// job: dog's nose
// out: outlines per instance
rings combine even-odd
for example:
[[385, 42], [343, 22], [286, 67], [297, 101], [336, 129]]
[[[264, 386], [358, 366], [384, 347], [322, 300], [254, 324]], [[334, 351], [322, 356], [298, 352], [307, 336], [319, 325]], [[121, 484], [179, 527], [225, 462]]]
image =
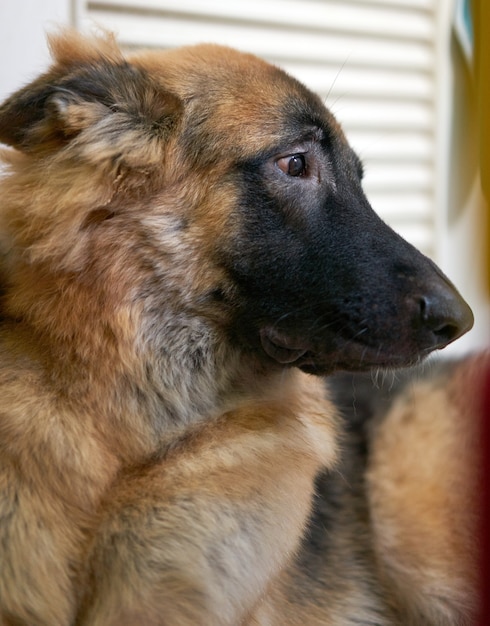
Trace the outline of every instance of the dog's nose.
[[473, 313], [469, 306], [453, 287], [448, 289], [445, 284], [443, 288], [436, 289], [429, 295], [421, 296], [418, 301], [420, 322], [425, 331], [430, 331], [433, 348], [442, 348], [455, 340], [472, 328], [474, 321]]

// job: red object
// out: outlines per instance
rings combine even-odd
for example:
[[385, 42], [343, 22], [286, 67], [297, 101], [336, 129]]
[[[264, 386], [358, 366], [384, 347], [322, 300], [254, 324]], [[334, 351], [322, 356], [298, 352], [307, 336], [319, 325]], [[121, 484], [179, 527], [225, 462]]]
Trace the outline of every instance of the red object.
[[482, 487], [481, 491], [482, 499], [482, 531], [481, 552], [482, 556], [481, 569], [481, 611], [480, 626], [490, 626], [490, 368], [485, 375], [483, 386], [482, 439], [483, 452], [482, 457]]

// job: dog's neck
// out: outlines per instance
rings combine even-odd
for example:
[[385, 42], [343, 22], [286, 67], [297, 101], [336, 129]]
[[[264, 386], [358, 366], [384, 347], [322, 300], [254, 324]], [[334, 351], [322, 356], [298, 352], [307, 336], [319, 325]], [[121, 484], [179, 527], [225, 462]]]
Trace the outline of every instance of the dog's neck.
[[49, 373], [52, 389], [72, 405], [78, 414], [91, 416], [94, 426], [126, 462], [136, 460], [201, 422], [212, 419], [243, 404], [252, 396], [266, 399], [279, 385], [284, 385], [292, 374], [265, 368], [250, 356], [231, 346], [226, 336], [209, 320], [160, 307], [148, 312], [143, 304], [127, 303], [116, 308], [93, 292], [83, 295], [79, 284], [71, 291], [68, 279], [57, 295], [51, 296], [47, 285], [33, 276], [28, 293], [12, 288], [7, 295], [7, 304], [23, 342], [32, 344], [33, 362]]

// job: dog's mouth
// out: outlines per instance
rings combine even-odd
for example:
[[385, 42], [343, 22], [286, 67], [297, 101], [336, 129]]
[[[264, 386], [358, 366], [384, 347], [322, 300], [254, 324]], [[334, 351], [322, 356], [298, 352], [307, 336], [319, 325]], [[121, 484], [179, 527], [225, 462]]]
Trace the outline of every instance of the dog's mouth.
[[291, 336], [274, 327], [268, 326], [260, 329], [260, 337], [262, 348], [267, 355], [279, 364], [284, 365], [296, 366], [308, 373], [325, 375], [335, 370], [366, 370], [374, 368], [401, 367], [414, 364], [431, 352], [432, 348], [421, 349], [410, 346], [395, 352], [387, 346], [384, 350], [380, 346], [374, 347], [370, 346], [358, 340], [349, 340], [343, 339], [338, 336], [332, 336], [329, 341], [324, 341], [321, 349], [306, 340]]

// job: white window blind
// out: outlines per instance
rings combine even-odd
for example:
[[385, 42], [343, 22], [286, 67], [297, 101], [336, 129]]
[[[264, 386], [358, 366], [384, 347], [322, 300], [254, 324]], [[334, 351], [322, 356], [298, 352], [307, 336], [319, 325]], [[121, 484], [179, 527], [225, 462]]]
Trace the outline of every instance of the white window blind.
[[94, 23], [114, 31], [124, 47], [172, 47], [200, 42], [217, 42], [255, 53], [286, 69], [320, 95], [342, 124], [351, 143], [365, 163], [365, 190], [375, 210], [400, 233], [430, 256], [437, 256], [436, 232], [438, 193], [438, 123], [438, 0], [232, 0], [79, 0], [78, 27], [93, 30]]

